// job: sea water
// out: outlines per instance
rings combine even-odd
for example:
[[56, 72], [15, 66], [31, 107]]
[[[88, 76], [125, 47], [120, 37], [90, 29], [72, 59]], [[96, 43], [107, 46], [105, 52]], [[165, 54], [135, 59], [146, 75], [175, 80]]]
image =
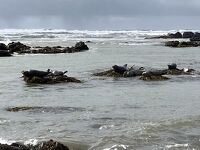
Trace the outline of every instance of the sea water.
[[[14, 57], [0, 57], [0, 143], [11, 143], [15, 141], [35, 144], [39, 141], [52, 139], [66, 143], [70, 145], [74, 145], [75, 149], [105, 150], [142, 149], [200, 149], [200, 76], [196, 75], [190, 76], [173, 76], [170, 80], [149, 82], [139, 80], [138, 78], [117, 78], [95, 77], [91, 75], [96, 72], [111, 68], [114, 64], [121, 65], [126, 64], [130, 67], [134, 65], [161, 69], [166, 68], [169, 63], [177, 63], [178, 68], [192, 68], [196, 70], [200, 70], [200, 50], [198, 47], [192, 48], [174, 48], [164, 47], [164, 39], [146, 39], [146, 37], [165, 34], [177, 31], [82, 31], [52, 30], [48, 29], [26, 30], [5, 29], [0, 31], [0, 38], [1, 42], [8, 44], [9, 42], [18, 41], [30, 46], [72, 46], [78, 41], [85, 41], [90, 50], [84, 52], [68, 54], [40, 54], [34, 55], [30, 54], [20, 55], [14, 54]], [[68, 70], [67, 76], [72, 76], [84, 81], [83, 83], [74, 83], [47, 85], [30, 85], [25, 83], [21, 77], [21, 71], [30, 69], [47, 70], [48, 68], [55, 70]], [[35, 108], [36, 109], [16, 112], [8, 112], [5, 108], [27, 106]]]

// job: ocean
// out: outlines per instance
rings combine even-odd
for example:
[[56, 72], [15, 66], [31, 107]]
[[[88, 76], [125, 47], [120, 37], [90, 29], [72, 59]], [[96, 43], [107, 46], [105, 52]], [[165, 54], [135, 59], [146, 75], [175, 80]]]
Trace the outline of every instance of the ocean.
[[[16, 54], [12, 57], [0, 57], [0, 143], [9, 143], [16, 142], [30, 143], [34, 144], [40, 141], [52, 139], [65, 143], [77, 150], [147, 150], [154, 149], [159, 150], [164, 149], [168, 150], [179, 149], [200, 149], [200, 75], [195, 75], [187, 76], [183, 75], [170, 77], [172, 79], [165, 81], [143, 81], [136, 78], [118, 78], [98, 77], [92, 76], [93, 73], [111, 68], [114, 64], [121, 65], [128, 64], [129, 68], [133, 65], [160, 69], [167, 68], [167, 64], [177, 63], [178, 68], [192, 68], [200, 71], [200, 51], [199, 47], [185, 48], [172, 48], [163, 46], [166, 39], [145, 39], [151, 36], [161, 35], [176, 31], [172, 30], [168, 31], [92, 31], [37, 29], [5, 29], [0, 31], [0, 42], [7, 44], [13, 41], [19, 41], [30, 46], [72, 46], [79, 41], [85, 41], [90, 49], [87, 51], [78, 53], [54, 54], [30, 54], [20, 55]], [[50, 85], [28, 84], [23, 81], [21, 71], [30, 69], [47, 70], [48, 68], [55, 70], [68, 70], [67, 75], [75, 77], [84, 81], [83, 83], [65, 83]], [[10, 107], [17, 107], [26, 106], [33, 107], [34, 109], [16, 112], [9, 112], [5, 110]]]

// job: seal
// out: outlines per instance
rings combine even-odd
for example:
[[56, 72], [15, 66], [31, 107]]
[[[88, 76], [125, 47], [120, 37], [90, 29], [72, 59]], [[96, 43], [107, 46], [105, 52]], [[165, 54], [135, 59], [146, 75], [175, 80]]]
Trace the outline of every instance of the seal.
[[63, 71], [65, 72], [61, 71], [58, 71], [56, 70], [52, 72], [54, 76], [63, 76], [64, 74], [68, 72], [69, 71]]
[[148, 77], [151, 76], [159, 76], [166, 75], [167, 74], [167, 70], [165, 69], [163, 70], [150, 70], [146, 72], [142, 73], [142, 76]]
[[27, 77], [31, 78], [35, 76], [38, 77], [42, 78], [50, 74], [51, 72], [49, 70], [45, 71], [35, 70], [31, 70], [29, 71], [22, 71], [22, 74]]
[[169, 70], [176, 69], [177, 69], [177, 64], [173, 63], [171, 64], [169, 64], [168, 67]]
[[127, 69], [127, 64], [126, 64], [122, 66], [115, 65], [113, 66], [112, 67], [116, 73], [122, 74], [129, 69]]
[[126, 77], [131, 77], [140, 76], [145, 72], [145, 68], [141, 67], [137, 68], [139, 67], [134, 67], [133, 65], [130, 69], [125, 72], [124, 72], [123, 76]]

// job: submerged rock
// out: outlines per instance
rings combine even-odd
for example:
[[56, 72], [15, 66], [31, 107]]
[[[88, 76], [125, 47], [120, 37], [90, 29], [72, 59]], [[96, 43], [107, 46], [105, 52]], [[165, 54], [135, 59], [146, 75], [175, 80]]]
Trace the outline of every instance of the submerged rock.
[[46, 71], [33, 70], [27, 71], [22, 71], [23, 77], [25, 82], [30, 83], [47, 84], [63, 83], [72, 82], [76, 83], [80, 83], [83, 82], [73, 77], [69, 77], [65, 75], [64, 76], [64, 72], [62, 75], [57, 75], [59, 74], [54, 75], [54, 73], [49, 71], [49, 68], [48, 71], [44, 72]]

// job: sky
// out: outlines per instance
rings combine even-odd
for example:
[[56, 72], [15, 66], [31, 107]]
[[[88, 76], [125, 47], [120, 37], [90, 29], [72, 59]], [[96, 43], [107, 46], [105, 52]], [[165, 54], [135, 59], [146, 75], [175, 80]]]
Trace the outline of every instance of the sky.
[[199, 29], [200, 21], [200, 0], [0, 0], [0, 29], [9, 28], [35, 28], [58, 29], [81, 30], [151, 30], [178, 29]]

